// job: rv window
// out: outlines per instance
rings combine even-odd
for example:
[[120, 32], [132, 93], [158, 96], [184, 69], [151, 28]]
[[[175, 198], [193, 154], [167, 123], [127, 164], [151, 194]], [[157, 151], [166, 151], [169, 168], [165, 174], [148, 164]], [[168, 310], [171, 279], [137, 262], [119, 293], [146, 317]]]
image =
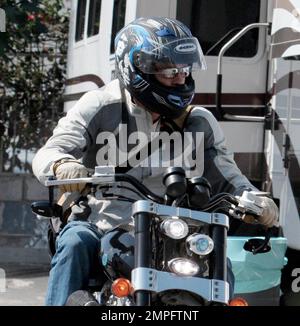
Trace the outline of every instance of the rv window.
[[89, 10], [88, 23], [88, 34], [87, 32], [88, 37], [95, 35], [99, 33], [100, 21], [101, 1], [102, 0], [90, 0]]
[[83, 39], [84, 35], [85, 14], [86, 10], [86, 0], [78, 0], [77, 10], [76, 21], [76, 28], [75, 37], [75, 41], [79, 41]]
[[[259, 22], [260, 4], [260, 0], [177, 0], [177, 19], [189, 26], [194, 36], [198, 38], [205, 55], [217, 56], [222, 46], [237, 33], [240, 29], [249, 24]], [[254, 29], [246, 34], [229, 49], [225, 52], [225, 56], [238, 57], [253, 57], [257, 53], [258, 45], [258, 30]]]
[[120, 29], [124, 27], [125, 19], [126, 4], [126, 0], [114, 0], [113, 19], [112, 28], [111, 41], [111, 45], [110, 52], [113, 53], [114, 51], [114, 39], [117, 33]]

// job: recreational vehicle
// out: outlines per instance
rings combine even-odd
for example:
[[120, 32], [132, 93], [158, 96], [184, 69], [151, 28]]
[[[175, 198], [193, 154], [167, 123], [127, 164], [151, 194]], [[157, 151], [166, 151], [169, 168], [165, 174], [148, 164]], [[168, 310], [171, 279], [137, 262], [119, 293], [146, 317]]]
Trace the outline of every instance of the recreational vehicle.
[[67, 77], [65, 96], [65, 111], [69, 110], [80, 97], [86, 92], [100, 87], [114, 78], [114, 36], [125, 25], [138, 17], [164, 16], [176, 18], [189, 26], [194, 36], [198, 38], [206, 58], [207, 70], [195, 74], [196, 92], [193, 103], [204, 107], [211, 111], [218, 119], [227, 139], [227, 144], [241, 170], [260, 190], [269, 191], [280, 207], [280, 225], [288, 247], [287, 254], [288, 262], [285, 268], [283, 284], [287, 284], [286, 289], [293, 295], [299, 294], [300, 286], [299, 276], [300, 270], [300, 97], [300, 0], [134, 0], [73, 0], [72, 4], [69, 39]]

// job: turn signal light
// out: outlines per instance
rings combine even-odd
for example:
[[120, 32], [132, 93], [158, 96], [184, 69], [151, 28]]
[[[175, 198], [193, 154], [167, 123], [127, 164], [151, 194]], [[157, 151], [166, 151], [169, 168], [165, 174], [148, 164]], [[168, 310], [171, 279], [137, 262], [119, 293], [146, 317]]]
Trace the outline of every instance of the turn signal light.
[[114, 295], [118, 297], [125, 297], [129, 295], [132, 291], [132, 286], [129, 280], [124, 278], [117, 278], [113, 283], [111, 288]]
[[244, 299], [240, 297], [236, 297], [238, 298], [235, 298], [231, 300], [230, 299], [229, 306], [249, 306], [247, 301]]

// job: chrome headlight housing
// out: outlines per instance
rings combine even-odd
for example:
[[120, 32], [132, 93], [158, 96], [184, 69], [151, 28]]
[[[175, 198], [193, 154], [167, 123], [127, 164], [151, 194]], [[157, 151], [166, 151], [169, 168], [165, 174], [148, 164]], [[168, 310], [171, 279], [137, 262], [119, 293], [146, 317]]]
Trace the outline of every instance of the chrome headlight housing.
[[181, 276], [192, 276], [196, 275], [199, 271], [199, 266], [197, 263], [190, 259], [184, 258], [175, 258], [168, 262], [169, 269], [174, 273]]
[[186, 240], [187, 245], [190, 251], [191, 251], [198, 255], [204, 256], [210, 254], [214, 248], [214, 243], [212, 239], [207, 235], [203, 234], [191, 234]]
[[160, 225], [161, 230], [164, 234], [173, 239], [181, 239], [185, 238], [188, 234], [189, 231], [188, 226], [186, 222], [180, 219], [176, 218], [166, 218]]

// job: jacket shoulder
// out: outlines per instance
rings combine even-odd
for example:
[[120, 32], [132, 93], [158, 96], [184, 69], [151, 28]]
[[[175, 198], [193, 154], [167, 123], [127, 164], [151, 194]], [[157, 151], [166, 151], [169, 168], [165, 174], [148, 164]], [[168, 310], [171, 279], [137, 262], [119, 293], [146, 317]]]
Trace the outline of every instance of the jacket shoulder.
[[199, 106], [195, 106], [191, 111], [187, 119], [185, 126], [186, 127], [196, 124], [206, 125], [213, 129], [218, 127], [218, 122], [214, 116], [210, 111], [203, 107]]
[[106, 107], [114, 106], [114, 104], [121, 102], [121, 94], [119, 84], [117, 81], [114, 81], [98, 89], [92, 90], [85, 93], [67, 113], [67, 116], [75, 118], [76, 117], [80, 117], [89, 122], [97, 115]]
[[186, 123], [186, 127], [187, 131], [197, 131], [204, 132], [206, 138], [211, 138], [211, 141], [216, 142], [220, 142], [224, 140], [224, 135], [219, 123], [212, 113], [208, 110], [203, 107], [199, 106], [195, 106], [191, 112]]
[[117, 81], [113, 81], [108, 84], [98, 89], [92, 90], [85, 93], [79, 100], [75, 105], [75, 107], [81, 106], [79, 105], [81, 104], [91, 105], [94, 106], [99, 106], [97, 107], [104, 105], [117, 102], [121, 100], [121, 94], [119, 84]]

